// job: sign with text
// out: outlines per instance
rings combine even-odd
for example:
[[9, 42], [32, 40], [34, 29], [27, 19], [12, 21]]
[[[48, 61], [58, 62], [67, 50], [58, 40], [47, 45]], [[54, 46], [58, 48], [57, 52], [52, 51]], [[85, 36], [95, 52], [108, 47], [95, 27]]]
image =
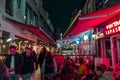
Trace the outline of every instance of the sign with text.
[[116, 21], [110, 24], [105, 27], [105, 35], [109, 35], [114, 34], [118, 32], [120, 32], [120, 20]]

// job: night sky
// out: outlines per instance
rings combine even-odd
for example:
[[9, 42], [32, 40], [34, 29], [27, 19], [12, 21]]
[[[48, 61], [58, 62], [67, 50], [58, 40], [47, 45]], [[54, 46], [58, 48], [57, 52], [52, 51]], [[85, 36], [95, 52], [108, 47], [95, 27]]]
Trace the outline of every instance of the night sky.
[[84, 4], [86, 0], [43, 0], [43, 6], [45, 10], [49, 13], [49, 18], [50, 18], [52, 23], [54, 27], [60, 28], [60, 30], [64, 35], [64, 33], [67, 29], [69, 27], [70, 21], [73, 11], [76, 11], [74, 10], [78, 8], [82, 8], [82, 7]]

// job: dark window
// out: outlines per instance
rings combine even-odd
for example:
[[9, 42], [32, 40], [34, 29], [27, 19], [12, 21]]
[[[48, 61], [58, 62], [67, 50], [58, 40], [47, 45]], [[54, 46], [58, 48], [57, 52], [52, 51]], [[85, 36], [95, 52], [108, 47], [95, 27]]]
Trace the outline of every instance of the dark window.
[[34, 12], [35, 21], [35, 25], [39, 26], [38, 25], [38, 17], [36, 13]]
[[13, 0], [6, 0], [6, 8], [5, 6], [6, 10], [5, 9], [6, 12], [7, 13], [12, 16], [13, 16]]
[[22, 0], [17, 0], [17, 6], [18, 4], [17, 8], [20, 9], [21, 1]]
[[38, 26], [39, 25], [38, 22], [38, 16], [36, 16], [36, 25]]
[[30, 24], [32, 24], [33, 20], [33, 12], [34, 11], [30, 10]]
[[43, 19], [42, 15], [39, 15], [39, 18], [40, 26], [43, 26]]
[[26, 3], [26, 12], [25, 13], [26, 19], [25, 23], [32, 24], [33, 25], [37, 25], [38, 27], [38, 16], [35, 11], [33, 11], [31, 7], [30, 8], [29, 4]]
[[27, 3], [26, 5], [26, 13], [25, 11], [26, 19], [26, 23], [31, 24], [33, 19], [33, 12], [31, 8]]

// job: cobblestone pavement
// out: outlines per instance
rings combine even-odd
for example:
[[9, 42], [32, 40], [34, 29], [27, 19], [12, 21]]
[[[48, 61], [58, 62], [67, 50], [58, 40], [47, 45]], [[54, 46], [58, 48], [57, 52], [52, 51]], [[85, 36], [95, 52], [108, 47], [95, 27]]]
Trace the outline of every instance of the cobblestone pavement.
[[40, 77], [41, 77], [40, 74], [40, 68], [39, 68], [35, 71], [34, 76], [34, 80], [41, 80]]

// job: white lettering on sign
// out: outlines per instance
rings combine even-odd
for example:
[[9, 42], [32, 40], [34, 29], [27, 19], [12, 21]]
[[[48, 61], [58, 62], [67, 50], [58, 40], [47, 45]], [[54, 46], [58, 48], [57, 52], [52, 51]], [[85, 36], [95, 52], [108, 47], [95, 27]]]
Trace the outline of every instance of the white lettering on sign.
[[106, 26], [105, 36], [106, 35], [108, 35], [113, 34], [119, 32], [120, 32], [120, 20], [116, 21]]
[[110, 29], [116, 27], [120, 25], [120, 20], [118, 21], [116, 21], [106, 26], [106, 29]]

